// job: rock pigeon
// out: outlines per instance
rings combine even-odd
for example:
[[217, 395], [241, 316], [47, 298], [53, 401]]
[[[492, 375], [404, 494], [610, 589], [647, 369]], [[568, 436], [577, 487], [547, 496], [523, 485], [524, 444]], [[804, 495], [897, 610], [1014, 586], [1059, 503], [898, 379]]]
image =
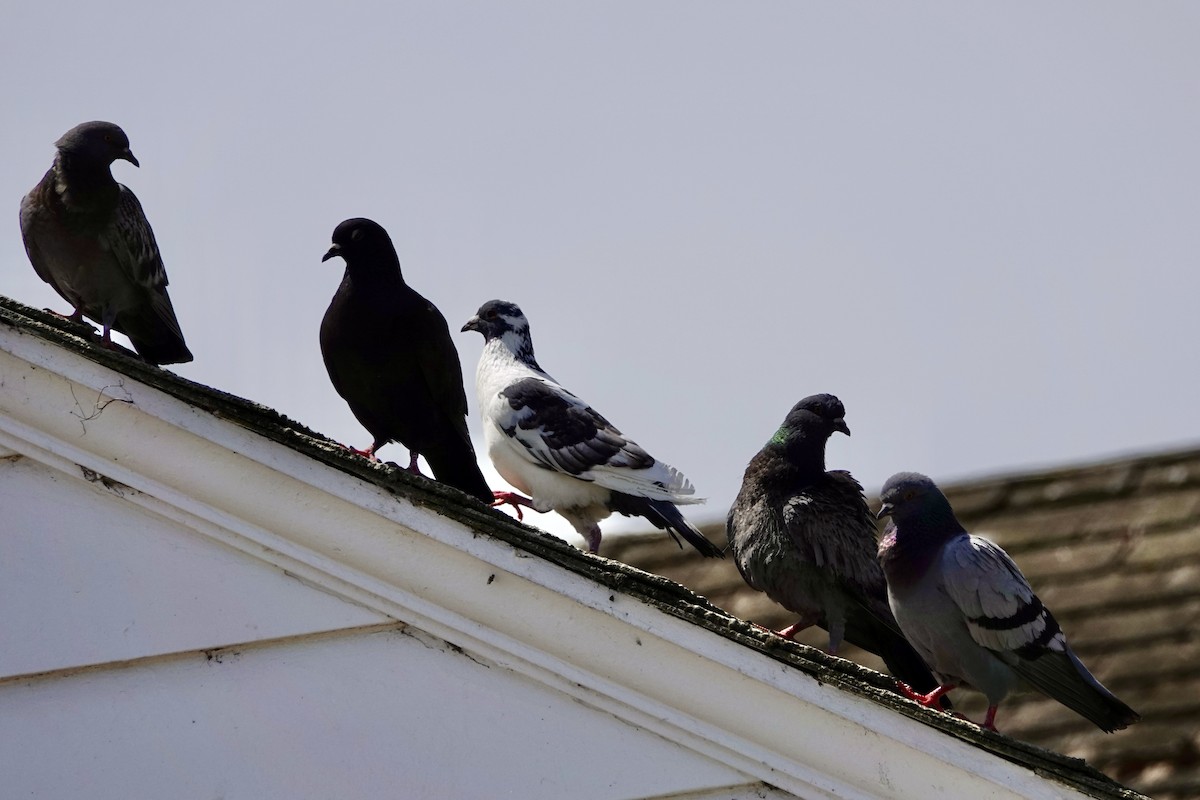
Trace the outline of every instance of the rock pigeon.
[[332, 245], [321, 261], [340, 256], [346, 263], [345, 273], [320, 326], [320, 343], [324, 362], [334, 388], [346, 401], [354, 415], [374, 438], [369, 448], [357, 452], [370, 458], [387, 442], [397, 441], [410, 450], [410, 470], [418, 473], [417, 458], [423, 454], [437, 479], [488, 503], [493, 495], [480, 471], [466, 425], [467, 404], [459, 358], [444, 317], [437, 308], [405, 283], [393, 243], [384, 228], [369, 219], [353, 218], [341, 222], [332, 233]]
[[904, 634], [931, 667], [942, 685], [926, 695], [905, 691], [911, 698], [928, 706], [947, 691], [960, 686], [982, 692], [990, 703], [983, 726], [993, 731], [997, 704], [1023, 680], [1108, 732], [1123, 729], [1141, 718], [1097, 681], [1075, 655], [1051, 612], [1044, 607], [1012, 559], [992, 541], [968, 534], [956, 518], [950, 503], [932, 480], [921, 474], [907, 472], [893, 475], [883, 488], [879, 518], [892, 517], [880, 545], [879, 556], [887, 579], [889, 602]]
[[70, 319], [80, 323], [85, 315], [102, 325], [104, 346], [112, 347], [111, 329], [126, 335], [142, 359], [153, 364], [189, 363], [193, 358], [185, 343], [167, 290], [168, 280], [155, 237], [134, 192], [114, 180], [109, 167], [117, 158], [139, 166], [123, 130], [112, 123], [96, 121], [75, 126], [56, 142], [57, 153], [52, 167], [21, 202], [20, 221], [26, 252], [38, 275], [74, 307]]
[[738, 570], [749, 585], [799, 616], [799, 621], [778, 633], [788, 639], [814, 623], [829, 632], [829, 652], [835, 655], [843, 639], [880, 656], [894, 676], [929, 691], [938, 685], [926, 665], [904, 638], [888, 606], [884, 577], [876, 557], [878, 531], [859, 484], [846, 470], [825, 471], [826, 442], [835, 431], [849, 435], [843, 404], [832, 394], [818, 394], [802, 399], [790, 410], [777, 432], [748, 464], [740, 490], [727, 517], [727, 535]]
[[536, 362], [528, 322], [520, 309], [513, 303], [496, 300], [486, 302], [462, 329], [481, 332], [486, 342], [477, 369], [476, 384], [488, 453], [501, 476], [532, 499], [502, 493], [501, 500], [528, 505], [541, 512], [556, 510], [585, 538], [589, 552], [597, 552], [602, 538], [598, 522], [614, 512], [644, 517], [657, 527], [666, 530], [678, 544], [681, 536], [706, 557], [723, 557], [723, 553], [681, 515], [675, 504], [699, 502], [689, 481], [673, 467], [655, 459], [588, 405], [551, 378]]

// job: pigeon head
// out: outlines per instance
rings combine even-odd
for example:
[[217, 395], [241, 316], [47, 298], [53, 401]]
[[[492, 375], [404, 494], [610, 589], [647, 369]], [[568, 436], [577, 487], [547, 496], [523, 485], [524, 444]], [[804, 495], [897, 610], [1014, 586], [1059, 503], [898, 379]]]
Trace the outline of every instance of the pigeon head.
[[919, 527], [940, 522], [952, 522], [956, 528], [961, 530], [948, 500], [932, 479], [922, 474], [913, 472], [900, 472], [888, 479], [881, 492], [881, 508], [876, 516], [881, 519], [890, 516], [898, 527], [914, 523]]
[[829, 394], [817, 394], [802, 399], [790, 410], [781, 426], [772, 438], [770, 442], [786, 446], [798, 440], [806, 440], [824, 442], [835, 432], [842, 432], [849, 436], [851, 432], [844, 420], [845, 410], [843, 404], [836, 396]]
[[522, 332], [528, 336], [528, 322], [521, 310], [515, 303], [499, 300], [490, 300], [481, 306], [476, 314], [464, 324], [462, 331], [479, 331], [487, 341], [503, 337], [507, 334]]
[[462, 327], [462, 331], [477, 331], [483, 335], [486, 343], [498, 342], [506, 348], [518, 359], [540, 370], [534, 357], [528, 322], [521, 310], [516, 304], [501, 300], [490, 300], [481, 306], [475, 316], [471, 317]]
[[[390, 269], [393, 265], [398, 272], [399, 263], [390, 237], [384, 228], [374, 221], [363, 218], [351, 218], [340, 223], [332, 233], [332, 245], [322, 258], [322, 262], [335, 257], [342, 257], [348, 266], [386, 266]], [[383, 260], [378, 259], [377, 256], [383, 256]]]
[[128, 137], [120, 127], [112, 123], [100, 121], [94, 121], [81, 124], [66, 132], [55, 144], [61, 156], [72, 165], [98, 167], [107, 167], [117, 160], [125, 160], [136, 166], [141, 166], [131, 151]]
[[807, 473], [825, 473], [825, 445], [832, 434], [839, 431], [849, 436], [850, 432], [844, 420], [845, 408], [836, 396], [828, 394], [818, 394], [807, 397], [800, 401], [789, 411], [782, 424], [766, 445], [763, 452], [781, 454], [792, 467]]

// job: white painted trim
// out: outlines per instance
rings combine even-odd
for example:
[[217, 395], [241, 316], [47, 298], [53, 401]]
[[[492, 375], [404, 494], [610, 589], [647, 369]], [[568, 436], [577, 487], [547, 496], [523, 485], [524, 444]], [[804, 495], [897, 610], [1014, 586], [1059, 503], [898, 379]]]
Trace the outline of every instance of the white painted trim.
[[760, 782], [721, 787], [708, 790], [658, 795], [652, 797], [642, 798], [638, 800], [789, 800], [795, 796], [781, 791]]
[[[838, 690], [723, 637], [563, 569], [390, 493], [16, 328], [0, 327], [0, 444], [81, 481], [83, 466], [133, 489], [124, 498], [275, 566], [315, 586], [422, 629], [781, 789], [806, 797], [873, 798], [1057, 798], [1086, 796], [848, 692]], [[70, 412], [101, 394], [120, 397], [85, 423]]]

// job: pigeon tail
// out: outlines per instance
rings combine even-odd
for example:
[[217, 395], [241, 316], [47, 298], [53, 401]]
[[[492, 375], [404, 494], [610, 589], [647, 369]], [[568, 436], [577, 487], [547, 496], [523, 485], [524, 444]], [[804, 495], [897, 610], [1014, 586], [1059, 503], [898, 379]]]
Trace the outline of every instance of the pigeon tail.
[[660, 529], [665, 529], [682, 549], [679, 537], [683, 538], [705, 557], [714, 558], [724, 558], [724, 551], [713, 544], [697, 528], [687, 521], [673, 503], [663, 500], [654, 500], [613, 491], [609, 504], [612, 509], [626, 516], [642, 516]]
[[1011, 666], [1024, 679], [1041, 691], [1095, 724], [1108, 733], [1123, 729], [1140, 720], [1140, 715], [1116, 697], [1093, 676], [1068, 647], [1065, 651], [1045, 651], [1036, 659], [1019, 659]]
[[127, 336], [138, 354], [148, 363], [159, 365], [191, 362], [193, 357], [184, 340], [170, 300], [165, 293], [151, 292], [149, 304], [118, 314], [113, 328]]
[[426, 459], [436, 479], [440, 482], [449, 484], [489, 505], [494, 501], [493, 492], [480, 470], [474, 453], [469, 447], [446, 445], [439, 447], [435, 447], [421, 453]]

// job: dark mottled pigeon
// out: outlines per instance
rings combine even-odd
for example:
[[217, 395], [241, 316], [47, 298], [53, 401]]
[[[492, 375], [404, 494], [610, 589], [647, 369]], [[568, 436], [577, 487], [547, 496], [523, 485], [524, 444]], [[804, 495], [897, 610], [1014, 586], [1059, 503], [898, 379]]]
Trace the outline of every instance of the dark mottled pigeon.
[[1077, 658], [1052, 614], [1042, 604], [1014, 562], [1001, 548], [985, 538], [969, 535], [956, 518], [948, 500], [929, 477], [915, 473], [897, 473], [885, 483], [879, 517], [892, 517], [878, 550], [888, 583], [889, 601], [904, 634], [933, 669], [942, 686], [925, 695], [907, 692], [911, 698], [928, 706], [947, 691], [960, 686], [984, 693], [989, 704], [983, 727], [993, 730], [997, 705], [1023, 680], [1110, 733], [1136, 723], [1141, 717], [1098, 682]]
[[342, 221], [333, 232], [332, 245], [322, 260], [340, 256], [346, 263], [345, 275], [323, 319], [320, 330], [320, 344], [326, 368], [336, 391], [345, 399], [354, 415], [373, 437], [371, 445], [358, 453], [374, 459], [374, 452], [388, 442], [397, 441], [410, 450], [410, 470], [418, 473], [417, 458], [423, 454], [437, 479], [489, 503], [493, 496], [478, 466], [466, 425], [467, 404], [459, 358], [441, 311], [405, 283], [396, 252], [387, 232], [372, 220], [357, 218]]
[[651, 456], [594, 410], [555, 381], [536, 363], [527, 320], [519, 308], [511, 303], [495, 300], [485, 303], [462, 329], [481, 332], [486, 341], [478, 366], [476, 384], [488, 453], [501, 476], [532, 499], [509, 493], [497, 494], [503, 501], [532, 507], [541, 512], [554, 510], [568, 520], [585, 539], [590, 552], [597, 552], [602, 538], [598, 522], [614, 512], [642, 516], [678, 541], [681, 536], [706, 557], [721, 557], [723, 552], [682, 516], [675, 504], [703, 502], [693, 497], [693, 486], [679, 471]]
[[843, 404], [834, 395], [820, 394], [802, 399], [790, 410], [777, 432], [747, 466], [740, 491], [727, 517], [727, 534], [736, 564], [747, 584], [799, 616], [799, 621], [778, 633], [787, 638], [815, 624], [829, 632], [829, 653], [836, 653], [843, 639], [881, 657], [892, 673], [905, 682], [931, 689], [938, 685], [927, 667], [903, 637], [888, 606], [884, 576], [876, 558], [876, 526], [859, 484], [846, 470], [825, 471], [825, 445], [835, 430], [849, 435]]
[[71, 320], [82, 321], [84, 315], [102, 325], [104, 345], [111, 347], [111, 329], [126, 335], [142, 359], [153, 364], [187, 363], [194, 358], [186, 346], [167, 291], [168, 280], [153, 232], [134, 193], [113, 179], [109, 166], [119, 158], [138, 166], [125, 133], [113, 123], [96, 121], [75, 126], [56, 142], [57, 153], [52, 167], [21, 202], [20, 221], [26, 251], [38, 275], [72, 306]]

